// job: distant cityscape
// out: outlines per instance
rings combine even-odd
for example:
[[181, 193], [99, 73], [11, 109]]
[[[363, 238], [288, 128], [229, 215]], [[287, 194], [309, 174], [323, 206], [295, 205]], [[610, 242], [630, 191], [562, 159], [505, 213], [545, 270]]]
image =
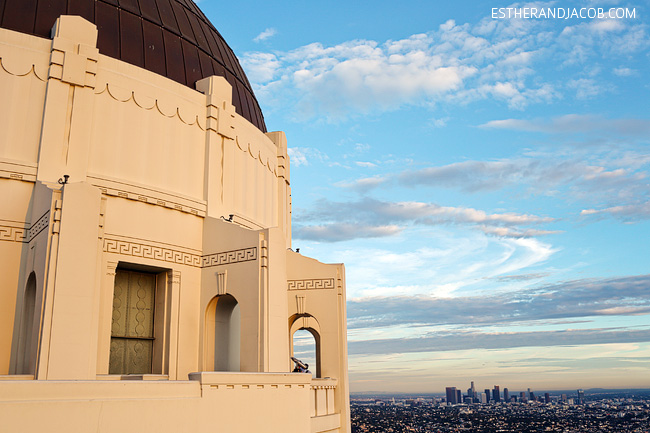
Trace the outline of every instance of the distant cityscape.
[[583, 389], [578, 389], [573, 396], [566, 393], [562, 393], [556, 396], [551, 396], [549, 392], [545, 392], [544, 395], [537, 395], [529, 388], [525, 391], [520, 391], [518, 394], [510, 392], [508, 388], [503, 388], [503, 395], [500, 390], [500, 386], [495, 385], [492, 390], [486, 389], [482, 392], [477, 392], [473, 380], [470, 387], [467, 390], [467, 394], [462, 394], [461, 390], [454, 387], [446, 387], [446, 403], [449, 404], [484, 404], [504, 402], [505, 403], [514, 403], [541, 402], [545, 403], [562, 402], [570, 405], [575, 404], [585, 404], [585, 393]]
[[574, 433], [650, 433], [650, 390], [600, 390], [552, 391], [536, 393], [531, 390], [511, 393], [504, 388], [502, 393], [498, 385], [478, 393], [471, 385], [466, 395], [454, 387], [447, 387], [444, 393], [419, 395], [351, 394], [351, 420], [353, 433], [437, 433], [460, 432], [501, 433], [541, 432]]

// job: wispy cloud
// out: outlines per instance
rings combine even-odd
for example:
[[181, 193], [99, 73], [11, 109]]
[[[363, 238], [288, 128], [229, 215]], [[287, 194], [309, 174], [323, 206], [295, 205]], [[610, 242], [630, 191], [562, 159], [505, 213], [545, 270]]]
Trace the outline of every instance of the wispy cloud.
[[400, 325], [436, 326], [447, 325], [482, 326], [487, 325], [505, 325], [523, 321], [531, 323], [537, 320], [560, 319], [572, 319], [597, 316], [628, 315], [632, 314], [645, 315], [650, 314], [650, 274], [621, 278], [576, 280], [517, 291], [484, 296], [450, 297], [410, 296], [376, 297], [348, 300], [349, 328], [373, 328]]
[[634, 118], [610, 119], [594, 115], [585, 115], [569, 114], [548, 119], [535, 119], [531, 120], [513, 119], [494, 120], [481, 125], [482, 128], [501, 129], [532, 132], [538, 132], [554, 134], [579, 133], [586, 133], [590, 134], [599, 133], [615, 134], [626, 136], [637, 136], [646, 138], [650, 132], [650, 119]]
[[288, 147], [288, 153], [291, 163], [292, 167], [308, 166], [315, 161], [321, 163], [323, 163], [329, 160], [329, 158], [326, 154], [319, 150], [314, 148], [306, 147]]
[[613, 71], [615, 75], [623, 77], [631, 76], [636, 74], [636, 71], [629, 68], [623, 67], [619, 67], [621, 68], [614, 68]]
[[354, 239], [383, 237], [396, 235], [402, 231], [404, 228], [396, 225], [371, 225], [343, 223], [318, 225], [303, 226], [299, 224], [294, 226], [293, 231], [293, 235], [295, 239], [333, 242], [344, 241]]
[[441, 206], [433, 203], [417, 202], [389, 202], [368, 198], [364, 198], [353, 202], [335, 202], [328, 200], [319, 200], [309, 211], [297, 212], [295, 219], [298, 227], [294, 232], [295, 238], [331, 242], [367, 237], [393, 236], [401, 231], [398, 227], [412, 224], [423, 225], [458, 224], [477, 226], [486, 233], [499, 236], [526, 237], [534, 235], [550, 234], [554, 232], [515, 230], [498, 230], [502, 228], [549, 223], [555, 221], [551, 217], [514, 213], [490, 213], [472, 208]]
[[496, 333], [473, 331], [460, 331], [442, 332], [434, 335], [417, 338], [407, 338], [354, 341], [349, 342], [349, 355], [452, 351], [464, 350], [470, 347], [474, 349], [501, 349], [505, 348], [538, 346], [543, 347], [584, 345], [593, 344], [625, 343], [644, 342], [650, 341], [650, 329], [638, 330], [608, 329], [591, 329], [587, 330], [578, 330]]
[[272, 37], [277, 33], [276, 29], [272, 28], [267, 28], [259, 34], [252, 40], [255, 42], [259, 42], [264, 41]]
[[573, 195], [579, 194], [583, 191], [620, 199], [625, 190], [628, 196], [647, 196], [648, 190], [645, 171], [638, 168], [638, 162], [616, 159], [610, 160], [605, 156], [595, 160], [594, 164], [600, 163], [608, 166], [593, 165], [581, 158], [573, 157], [557, 158], [539, 156], [491, 161], [465, 161], [437, 167], [429, 167], [417, 170], [406, 170], [396, 177], [401, 185], [414, 187], [425, 185], [460, 189], [467, 192], [493, 191], [512, 186], [525, 186], [529, 192], [537, 192], [544, 194], [550, 189], [558, 187], [573, 188]]
[[[522, 198], [538, 196], [559, 197], [570, 203], [578, 201], [583, 202], [581, 216], [591, 218], [609, 216], [628, 222], [648, 219], [650, 196], [650, 156], [647, 152], [611, 149], [607, 146], [592, 148], [576, 148], [572, 146], [571, 152], [562, 148], [545, 153], [538, 150], [520, 157], [488, 161], [469, 160], [445, 165], [405, 170], [395, 174], [389, 173], [372, 177], [337, 183], [337, 186], [353, 190], [363, 195], [374, 189], [396, 187], [416, 188], [424, 186], [435, 188], [449, 188], [468, 193], [492, 192], [509, 189]], [[631, 119], [622, 119], [609, 122], [605, 119], [599, 119], [588, 116], [554, 118], [552, 122], [525, 121], [514, 119], [490, 122], [486, 127], [558, 133], [565, 131], [579, 132], [599, 128], [622, 131], [643, 140], [650, 131], [650, 121]], [[506, 227], [502, 225], [488, 224], [482, 229], [487, 233], [504, 236], [536, 236], [557, 233], [537, 228]]]
[[635, 222], [641, 220], [650, 220], [650, 202], [644, 202], [638, 204], [618, 206], [615, 206], [602, 209], [586, 209], [581, 211], [581, 216], [588, 217], [597, 217], [601, 218], [606, 217], [610, 217], [627, 222]]
[[521, 281], [525, 281], [541, 279], [546, 277], [550, 274], [546, 273], [530, 273], [528, 274], [506, 275], [495, 277], [496, 280], [500, 282]]

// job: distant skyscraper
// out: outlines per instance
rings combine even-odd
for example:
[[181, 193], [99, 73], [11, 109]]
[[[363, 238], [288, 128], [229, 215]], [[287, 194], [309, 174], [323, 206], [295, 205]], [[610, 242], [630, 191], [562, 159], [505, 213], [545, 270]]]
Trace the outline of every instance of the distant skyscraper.
[[471, 403], [477, 402], [477, 395], [475, 389], [474, 383], [472, 380], [470, 388], [467, 391], [467, 396], [471, 398], [472, 399]]
[[456, 403], [462, 403], [463, 401], [462, 397], [462, 393], [460, 389], [457, 389], [456, 392]]
[[480, 399], [480, 403], [485, 404], [487, 404], [489, 401], [489, 395], [484, 392], [480, 393], [479, 392]]
[[456, 388], [454, 387], [446, 387], [446, 400], [448, 404], [455, 404], [457, 403], [456, 398]]
[[528, 388], [528, 400], [533, 401], [535, 401], [535, 393]]
[[509, 403], [510, 401], [510, 397], [508, 388], [504, 388], [503, 394], [505, 403]]
[[523, 392], [520, 392], [520, 401], [525, 403], [527, 401], [527, 397], [525, 392], [521, 391]]
[[492, 394], [493, 392], [493, 399], [495, 402], [499, 402], [501, 401], [500, 396], [500, 391], [499, 386], [495, 385]]
[[491, 394], [489, 389], [485, 389], [484, 392], [486, 396], [486, 401], [487, 399], [486, 403], [489, 403], [491, 399]]
[[550, 396], [548, 392], [544, 394], [545, 403], [550, 403]]
[[585, 404], [584, 390], [582, 389], [578, 389], [577, 392], [578, 396], [577, 401], [578, 399], [577, 403], [581, 405], [584, 404]]

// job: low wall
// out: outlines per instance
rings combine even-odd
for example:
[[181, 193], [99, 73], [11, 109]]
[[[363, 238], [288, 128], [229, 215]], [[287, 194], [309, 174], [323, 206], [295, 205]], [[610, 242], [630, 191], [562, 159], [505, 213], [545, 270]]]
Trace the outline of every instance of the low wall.
[[312, 431], [310, 417], [310, 376], [306, 374], [262, 373], [231, 373], [206, 372], [191, 374], [189, 381], [140, 380], [54, 381], [0, 380], [0, 433], [89, 433], [139, 433], [154, 432], [158, 433], [273, 432], [304, 433]]

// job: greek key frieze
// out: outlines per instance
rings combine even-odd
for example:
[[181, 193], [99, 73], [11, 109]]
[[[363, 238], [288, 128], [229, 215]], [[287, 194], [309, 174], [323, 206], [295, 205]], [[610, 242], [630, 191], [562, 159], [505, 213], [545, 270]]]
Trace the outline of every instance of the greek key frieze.
[[25, 242], [26, 235], [27, 229], [25, 228], [0, 225], [0, 241]]
[[334, 289], [335, 286], [333, 277], [326, 279], [314, 279], [292, 280], [287, 281], [288, 286], [288, 290], [307, 290], [330, 289]]
[[198, 255], [163, 247], [140, 243], [111, 239], [105, 239], [103, 251], [111, 253], [115, 253], [129, 256], [145, 258], [196, 267], [200, 267], [202, 258]]
[[0, 224], [0, 241], [8, 241], [24, 243], [28, 243], [36, 237], [41, 232], [49, 226], [49, 210], [34, 223], [30, 226], [18, 227]]
[[257, 259], [257, 248], [255, 247], [223, 252], [202, 256], [168, 248], [147, 244], [114, 239], [105, 239], [103, 248], [104, 252], [115, 253], [129, 256], [145, 258], [186, 265], [196, 267], [208, 267], [249, 261]]
[[202, 262], [201, 267], [209, 267], [221, 265], [237, 263], [255, 260], [257, 259], [257, 248], [254, 247], [242, 249], [223, 252], [202, 256]]

